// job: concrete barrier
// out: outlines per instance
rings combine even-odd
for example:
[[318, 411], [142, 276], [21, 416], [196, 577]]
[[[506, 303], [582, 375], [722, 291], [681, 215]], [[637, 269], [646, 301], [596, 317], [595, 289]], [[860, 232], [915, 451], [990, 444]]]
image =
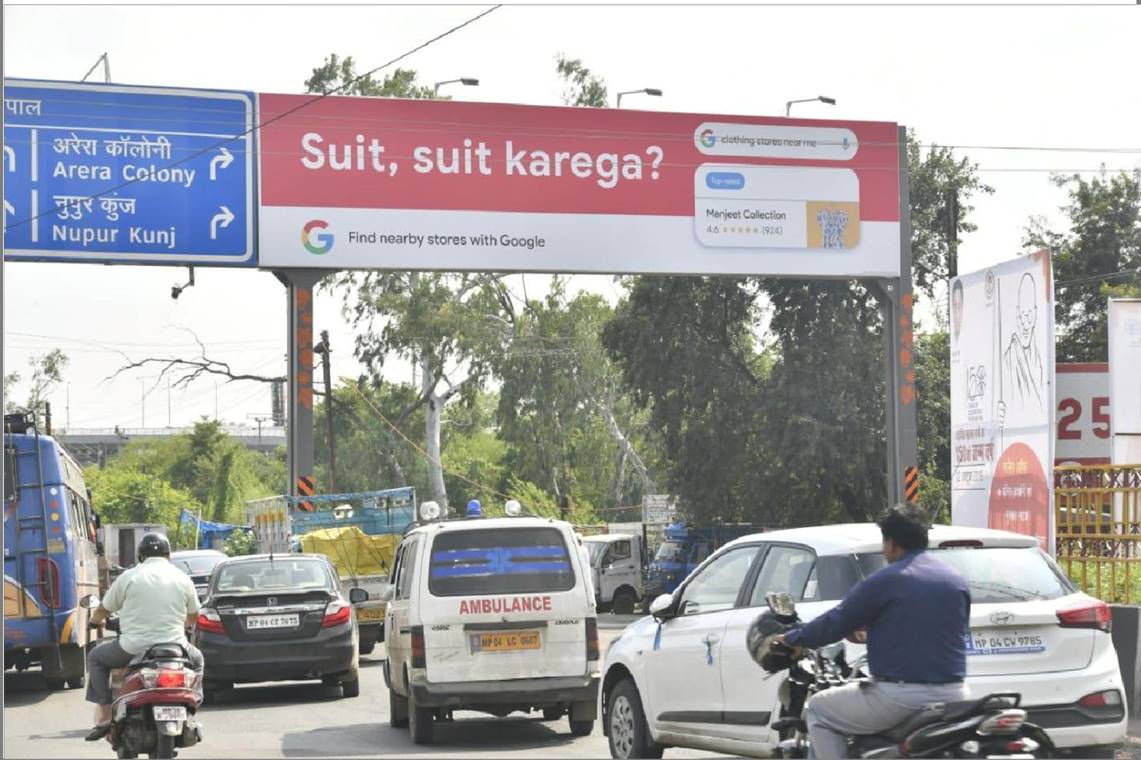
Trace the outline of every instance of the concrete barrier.
[[1111, 605], [1112, 619], [1112, 639], [1119, 661], [1129, 711], [1131, 715], [1137, 715], [1141, 710], [1141, 655], [1141, 606]]

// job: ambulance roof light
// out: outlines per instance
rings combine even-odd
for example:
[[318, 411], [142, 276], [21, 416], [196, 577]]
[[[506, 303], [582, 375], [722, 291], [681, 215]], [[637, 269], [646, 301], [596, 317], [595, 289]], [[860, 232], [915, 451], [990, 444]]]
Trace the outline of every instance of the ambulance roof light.
[[473, 499], [468, 502], [466, 516], [469, 518], [482, 518], [482, 507], [480, 501], [476, 499]]
[[504, 506], [505, 515], [512, 517], [519, 516], [522, 512], [522, 506], [520, 502], [512, 499], [507, 501]]
[[440, 517], [441, 511], [439, 504], [434, 501], [425, 501], [420, 506], [420, 518], [426, 522], [434, 521]]

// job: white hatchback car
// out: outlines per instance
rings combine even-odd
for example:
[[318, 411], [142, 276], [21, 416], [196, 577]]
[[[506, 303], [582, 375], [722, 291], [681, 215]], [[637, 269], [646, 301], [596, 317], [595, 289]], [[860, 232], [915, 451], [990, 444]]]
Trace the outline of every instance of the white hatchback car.
[[[770, 724], [782, 715], [779, 693], [785, 674], [767, 676], [750, 657], [744, 640], [749, 626], [763, 610], [767, 592], [790, 592], [802, 619], [809, 620], [835, 605], [857, 581], [883, 566], [880, 529], [873, 523], [784, 530], [744, 537], [725, 546], [698, 567], [674, 593], [666, 612], [632, 623], [611, 646], [605, 660], [601, 702], [603, 725], [614, 758], [660, 757], [663, 747], [674, 746], [758, 756], [770, 755], [780, 738]], [[1077, 756], [1109, 755], [1126, 737], [1126, 717], [1121, 674], [1109, 632], [1110, 612], [1105, 603], [1079, 592], [1033, 538], [1002, 531], [936, 525], [930, 532], [930, 547], [968, 580], [972, 594], [967, 686], [972, 697], [1001, 691], [1021, 693], [1031, 721], [1045, 728], [1059, 749], [1078, 750]]]

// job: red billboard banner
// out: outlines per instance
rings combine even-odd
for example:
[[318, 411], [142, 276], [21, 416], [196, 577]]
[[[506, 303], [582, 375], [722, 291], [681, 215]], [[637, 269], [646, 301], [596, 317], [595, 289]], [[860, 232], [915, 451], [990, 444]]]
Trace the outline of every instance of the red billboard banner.
[[900, 215], [898, 129], [895, 124], [349, 97], [327, 97], [293, 111], [313, 96], [259, 95], [260, 145], [261, 263], [269, 267], [488, 269], [534, 271], [763, 274], [849, 277], [898, 275]]

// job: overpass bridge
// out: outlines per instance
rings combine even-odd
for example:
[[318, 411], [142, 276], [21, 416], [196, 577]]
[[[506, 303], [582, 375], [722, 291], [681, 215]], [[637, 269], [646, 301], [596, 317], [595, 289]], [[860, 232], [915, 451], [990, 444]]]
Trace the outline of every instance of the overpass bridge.
[[[71, 452], [82, 466], [96, 464], [101, 466], [133, 441], [166, 439], [172, 436], [190, 434], [194, 427], [144, 428], [115, 428], [76, 428], [55, 430], [53, 436]], [[269, 454], [280, 446], [285, 446], [287, 442], [285, 427], [267, 426], [222, 426], [222, 431], [249, 449]]]

